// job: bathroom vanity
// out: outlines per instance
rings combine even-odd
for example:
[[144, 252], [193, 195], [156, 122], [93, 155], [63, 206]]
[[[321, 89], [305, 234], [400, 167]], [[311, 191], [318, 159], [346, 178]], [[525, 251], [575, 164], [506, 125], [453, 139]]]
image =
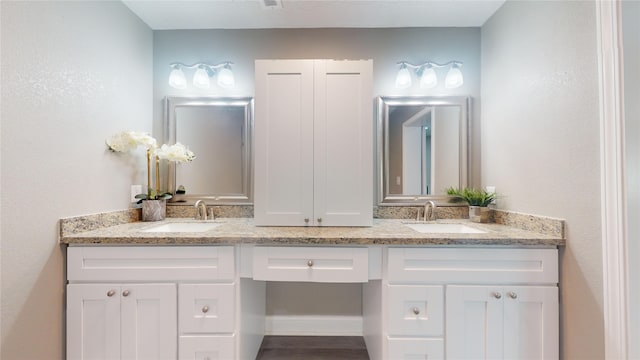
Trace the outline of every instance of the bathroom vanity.
[[267, 281], [363, 283], [362, 333], [371, 359], [397, 359], [414, 357], [434, 359], [519, 358], [558, 358], [558, 246], [563, 244], [563, 234], [545, 234], [497, 224], [463, 223], [479, 233], [420, 233], [398, 220], [375, 220], [372, 227], [311, 228], [297, 227], [254, 227], [252, 219], [222, 219], [210, 230], [190, 231], [188, 225], [175, 231], [153, 231], [166, 224], [192, 222], [184, 219], [170, 219], [159, 224], [134, 222], [87, 231], [62, 231], [61, 242], [67, 245], [67, 358], [254, 359], [265, 331], [265, 285]]

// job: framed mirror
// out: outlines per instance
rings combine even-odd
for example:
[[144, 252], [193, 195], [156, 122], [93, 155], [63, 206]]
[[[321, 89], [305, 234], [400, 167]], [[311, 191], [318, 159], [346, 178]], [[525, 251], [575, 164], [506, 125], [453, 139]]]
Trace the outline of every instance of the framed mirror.
[[[190, 164], [178, 164], [170, 163], [168, 170], [167, 183], [169, 191], [174, 194], [171, 203], [191, 203], [202, 198], [209, 204], [252, 204], [252, 162], [251, 149], [253, 125], [253, 98], [249, 97], [166, 97], [165, 102], [165, 143], [169, 144], [182, 143], [195, 153], [196, 157]], [[175, 191], [182, 188], [185, 190], [184, 194]]]
[[381, 96], [377, 98], [377, 122], [378, 190], [378, 200], [380, 204], [413, 204], [429, 200], [448, 199], [444, 190], [448, 187], [466, 187], [468, 182], [469, 156], [469, 148], [470, 98], [461, 96], [439, 97], [403, 97]]

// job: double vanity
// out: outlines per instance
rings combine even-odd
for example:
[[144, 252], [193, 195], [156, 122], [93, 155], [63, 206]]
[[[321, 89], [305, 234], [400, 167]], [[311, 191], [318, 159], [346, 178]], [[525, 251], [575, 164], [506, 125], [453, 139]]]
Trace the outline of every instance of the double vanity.
[[211, 222], [174, 218], [154, 223], [119, 221], [109, 217], [61, 219], [61, 242], [67, 245], [67, 359], [113, 358], [194, 359], [254, 359], [265, 332], [265, 290], [267, 281], [283, 281], [362, 284], [362, 315], [362, 331], [371, 359], [427, 358], [432, 359], [523, 358], [558, 359], [558, 246], [563, 244], [562, 221], [515, 214], [523, 219], [514, 225], [473, 223], [459, 219], [425, 223], [396, 219], [374, 219], [372, 227], [257, 227], [251, 218], [221, 218]]

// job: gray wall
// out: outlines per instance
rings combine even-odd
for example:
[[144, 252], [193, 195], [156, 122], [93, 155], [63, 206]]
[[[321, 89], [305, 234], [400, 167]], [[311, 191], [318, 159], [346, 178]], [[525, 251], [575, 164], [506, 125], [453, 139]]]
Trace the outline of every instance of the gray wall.
[[[165, 96], [254, 96], [254, 59], [320, 58], [337, 59], [374, 59], [374, 95], [468, 95], [478, 100], [480, 92], [480, 30], [476, 28], [416, 28], [410, 29], [312, 29], [266, 30], [200, 30], [154, 31], [154, 134], [161, 138], [163, 118], [163, 100]], [[269, 284], [268, 289], [267, 310], [269, 314], [325, 314], [356, 315], [360, 313], [360, 285], [324, 286], [321, 291], [332, 301], [311, 301], [302, 305], [298, 301], [304, 294], [319, 291], [314, 284]], [[429, 60], [443, 63], [455, 59], [463, 62], [464, 85], [458, 89], [448, 90], [443, 87], [445, 71], [441, 72], [440, 83], [436, 88], [426, 90], [420, 89], [415, 78], [412, 88], [401, 90], [395, 89], [396, 62], [403, 60], [416, 63]], [[235, 63], [233, 69], [236, 80], [236, 88], [225, 90], [213, 85], [209, 90], [201, 90], [190, 85], [186, 90], [177, 90], [168, 86], [168, 77], [171, 69], [168, 64], [176, 61], [190, 64], [202, 61], [213, 63], [231, 61]], [[479, 180], [479, 137], [475, 136], [474, 145], [475, 173]], [[479, 123], [479, 107], [474, 107], [474, 125]], [[193, 72], [186, 72], [189, 82]]]
[[152, 31], [119, 2], [15, 2], [1, 1], [1, 70], [2, 74], [1, 191], [1, 285], [2, 359], [61, 359], [64, 355], [64, 281], [63, 252], [58, 243], [58, 218], [123, 209], [129, 206], [130, 184], [143, 182], [144, 165], [131, 160], [126, 160], [106, 151], [105, 138], [124, 129], [151, 131], [152, 77]]
[[640, 217], [640, 101], [640, 56], [640, 2], [636, 1], [626, 0], [622, 2], [622, 10], [624, 93], [624, 109], [626, 141], [626, 170], [628, 218], [628, 252], [630, 292], [629, 296], [631, 333], [630, 332], [631, 359], [640, 359], [640, 333], [640, 222], [637, 221]]
[[482, 29], [482, 185], [495, 185], [501, 195], [497, 206], [505, 209], [566, 219], [567, 229], [567, 246], [561, 254], [561, 344], [563, 359], [604, 359], [601, 220], [600, 207], [599, 114], [597, 49], [594, 1], [571, 2], [507, 1], [497, 13], [485, 23]]

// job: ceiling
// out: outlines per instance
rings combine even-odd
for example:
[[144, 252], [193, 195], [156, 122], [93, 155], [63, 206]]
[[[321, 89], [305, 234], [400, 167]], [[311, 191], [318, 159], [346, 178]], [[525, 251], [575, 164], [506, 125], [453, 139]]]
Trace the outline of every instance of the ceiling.
[[[186, 29], [253, 29], [276, 28], [374, 28], [397, 27], [480, 27], [506, 0], [310, 0], [144, 0], [122, 0], [125, 4], [148, 25], [155, 30]], [[266, 3], [279, 5], [274, 7], [264, 5]]]

